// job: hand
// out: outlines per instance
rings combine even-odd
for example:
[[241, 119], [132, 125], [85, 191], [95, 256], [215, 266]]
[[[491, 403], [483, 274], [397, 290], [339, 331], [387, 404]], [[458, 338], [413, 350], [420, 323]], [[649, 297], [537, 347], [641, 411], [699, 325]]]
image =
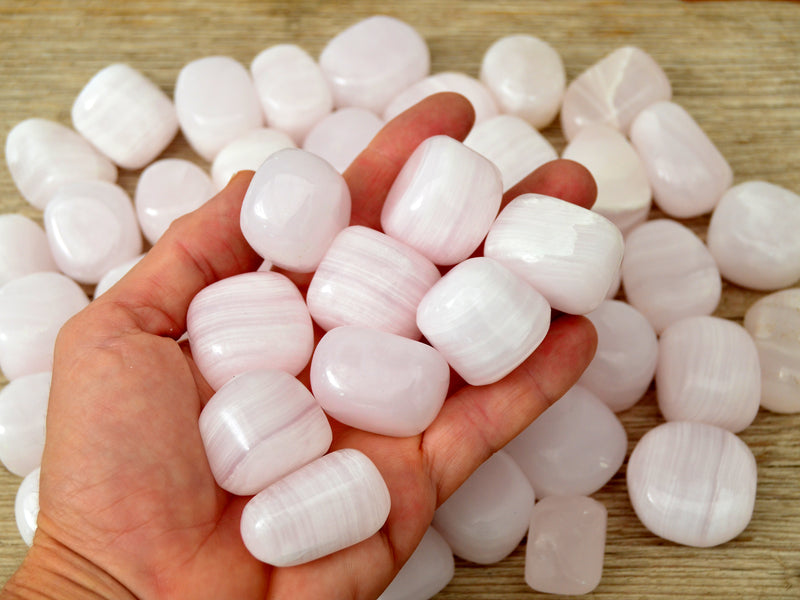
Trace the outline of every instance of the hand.
[[[187, 307], [197, 291], [218, 280], [257, 268], [260, 261], [239, 232], [239, 210], [252, 173], [239, 173], [221, 193], [196, 212], [178, 220], [126, 278], [66, 324], [57, 340], [41, 478], [38, 529], [28, 557], [6, 586], [4, 597], [30, 597], [50, 591], [60, 597], [124, 597], [186, 599], [312, 598], [375, 598], [413, 551], [431, 521], [435, 509], [491, 454], [502, 447], [575, 382], [593, 355], [596, 339], [592, 325], [582, 317], [556, 317], [544, 342], [529, 359], [503, 380], [481, 388], [458, 384], [434, 422], [420, 437], [397, 439], [364, 432], [334, 423], [333, 449], [351, 447], [361, 450], [377, 464], [391, 492], [392, 509], [384, 528], [362, 543], [305, 565], [278, 569], [256, 561], [245, 549], [239, 535], [240, 514], [247, 499], [226, 494], [215, 483], [207, 463], [197, 425], [199, 413], [213, 392], [194, 366], [188, 347], [176, 341], [184, 332]], [[382, 202], [406, 158], [423, 139], [441, 133], [463, 140], [473, 121], [470, 104], [455, 94], [439, 94], [419, 104], [388, 124], [345, 174], [352, 193], [353, 223], [377, 227]], [[536, 171], [507, 194], [506, 199], [530, 191], [554, 195], [587, 206], [594, 200], [595, 186], [586, 169], [568, 161], [555, 161]]]

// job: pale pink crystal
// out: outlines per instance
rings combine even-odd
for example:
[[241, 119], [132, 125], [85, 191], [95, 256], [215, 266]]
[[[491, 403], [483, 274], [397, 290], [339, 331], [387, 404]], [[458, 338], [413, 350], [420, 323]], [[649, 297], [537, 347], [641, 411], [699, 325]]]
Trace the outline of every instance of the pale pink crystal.
[[295, 144], [288, 135], [278, 130], [266, 128], [258, 128], [250, 131], [232, 141], [222, 148], [215, 157], [211, 167], [211, 174], [213, 182], [218, 190], [223, 189], [237, 172], [244, 170], [257, 170], [265, 160], [277, 151], [286, 148], [294, 148]]
[[342, 174], [353, 161], [368, 145], [384, 125], [384, 121], [372, 112], [366, 109], [357, 107], [346, 107], [335, 111], [318, 121], [305, 138], [303, 145], [303, 149], [318, 155], [326, 160]]
[[37, 467], [23, 479], [17, 491], [15, 499], [15, 518], [18, 530], [23, 540], [29, 547], [32, 545], [35, 532], [37, 528], [37, 521], [39, 510], [39, 491], [40, 469]]
[[53, 258], [45, 232], [37, 223], [27, 217], [16, 214], [1, 214], [0, 219], [0, 286], [11, 280], [36, 272], [49, 271], [57, 271], [58, 268]]
[[51, 378], [51, 373], [48, 371], [20, 377], [9, 383], [0, 391], [0, 460], [9, 471], [21, 477], [25, 476], [40, 465], [45, 441], [45, 426]]
[[97, 284], [95, 288], [93, 296], [95, 299], [107, 291], [128, 273], [146, 254], [141, 254], [131, 259], [122, 263], [106, 272]]
[[448, 544], [444, 539], [433, 527], [429, 527], [414, 552], [377, 600], [419, 600], [431, 598], [447, 586], [453, 577], [455, 568], [453, 554]]

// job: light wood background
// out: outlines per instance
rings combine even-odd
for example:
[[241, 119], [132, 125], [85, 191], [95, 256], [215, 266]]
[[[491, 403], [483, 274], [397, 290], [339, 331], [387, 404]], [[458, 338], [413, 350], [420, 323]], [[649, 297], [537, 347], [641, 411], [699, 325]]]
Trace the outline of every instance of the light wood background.
[[[430, 44], [433, 71], [459, 70], [476, 76], [483, 53], [495, 39], [513, 33], [531, 33], [551, 43], [562, 54], [570, 80], [602, 56], [622, 45], [639, 45], [657, 59], [672, 81], [675, 100], [686, 107], [730, 161], [737, 182], [762, 178], [800, 193], [800, 5], [792, 2], [564, 1], [488, 0], [406, 0], [402, 2], [338, 1], [190, 1], [134, 0], [123, 2], [78, 0], [0, 1], [0, 135], [4, 138], [15, 123], [34, 116], [70, 124], [70, 107], [77, 93], [94, 73], [111, 62], [124, 61], [145, 73], [170, 94], [182, 64], [205, 55], [228, 54], [247, 65], [258, 52], [274, 43], [295, 42], [317, 55], [330, 37], [355, 21], [379, 12], [396, 16], [416, 27]], [[761, 410], [754, 424], [740, 435], [757, 457], [759, 482], [753, 521], [738, 539], [711, 550], [682, 547], [653, 536], [640, 524], [628, 503], [624, 467], [595, 497], [607, 505], [609, 517], [604, 576], [592, 597], [607, 599], [716, 598], [800, 598], [800, 416], [777, 415]], [[487, 598], [512, 599], [545, 597], [528, 589], [523, 578], [524, 542], [508, 559], [489, 567], [458, 561], [455, 580], [436, 598], [445, 599]], [[26, 550], [15, 527], [13, 505], [19, 479], [0, 468], [0, 582], [4, 582], [22, 560]], [[660, 422], [652, 389], [641, 403], [621, 415], [632, 447], [647, 429]], [[717, 314], [738, 321], [759, 295], [727, 284]], [[0, 212], [18, 212], [39, 219], [40, 214], [20, 197], [4, 167], [0, 167]], [[166, 152], [170, 156], [189, 157], [206, 167], [179, 136]], [[544, 132], [560, 151], [565, 143], [556, 124]], [[120, 184], [132, 193], [138, 173], [121, 172]], [[708, 217], [686, 222], [703, 237]]]

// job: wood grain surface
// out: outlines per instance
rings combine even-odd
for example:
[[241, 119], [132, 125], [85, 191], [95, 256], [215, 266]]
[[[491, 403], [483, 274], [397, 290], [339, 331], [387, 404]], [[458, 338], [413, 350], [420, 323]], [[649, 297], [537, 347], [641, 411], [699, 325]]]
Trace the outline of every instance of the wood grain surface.
[[[673, 84], [674, 98], [692, 114], [732, 164], [736, 182], [762, 178], [800, 193], [800, 5], [791, 2], [565, 1], [489, 0], [409, 0], [391, 3], [366, 1], [191, 1], [133, 0], [125, 2], [74, 0], [0, 1], [0, 136], [24, 118], [42, 117], [70, 125], [70, 106], [81, 88], [97, 70], [115, 61], [127, 62], [151, 78], [170, 95], [182, 64], [211, 53], [229, 55], [247, 65], [258, 52], [275, 43], [295, 42], [317, 56], [329, 38], [357, 20], [379, 12], [396, 16], [416, 27], [430, 44], [433, 71], [458, 70], [476, 76], [484, 50], [497, 38], [514, 33], [531, 33], [551, 43], [563, 56], [569, 80], [610, 51], [628, 44], [641, 46], [662, 65]], [[736, 540], [712, 549], [694, 549], [667, 542], [652, 535], [638, 521], [629, 504], [625, 484], [625, 466], [595, 497], [608, 507], [609, 517], [604, 576], [591, 598], [613, 599], [712, 598], [800, 598], [800, 415], [784, 416], [761, 411], [753, 425], [740, 435], [757, 456], [759, 480], [753, 522]], [[516, 599], [545, 597], [529, 589], [523, 580], [524, 542], [510, 557], [493, 566], [478, 566], [458, 560], [455, 580], [436, 597], [442, 600], [474, 598]], [[13, 506], [19, 479], [0, 468], [0, 582], [6, 581], [27, 551], [16, 530]], [[629, 435], [629, 450], [649, 428], [660, 422], [652, 388], [637, 406], [620, 415]], [[717, 315], [739, 321], [759, 294], [726, 284]], [[41, 215], [20, 197], [5, 167], [0, 167], [0, 212], [17, 212], [39, 219]], [[165, 154], [192, 159], [207, 168], [179, 135]], [[565, 144], [556, 123], [544, 132], [560, 151]], [[138, 173], [122, 171], [119, 183], [132, 193]], [[708, 216], [685, 222], [704, 237]]]

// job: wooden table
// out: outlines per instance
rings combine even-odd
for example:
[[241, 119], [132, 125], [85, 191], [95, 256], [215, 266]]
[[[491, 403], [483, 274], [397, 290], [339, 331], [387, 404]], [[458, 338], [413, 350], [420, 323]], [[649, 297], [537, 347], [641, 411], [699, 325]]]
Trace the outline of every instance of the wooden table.
[[[789, 2], [568, 1], [486, 0], [411, 0], [384, 4], [366, 1], [189, 1], [135, 0], [124, 2], [78, 0], [0, 1], [0, 134], [4, 138], [14, 124], [28, 117], [42, 117], [70, 125], [70, 107], [77, 93], [94, 73], [111, 62], [124, 61], [142, 71], [171, 95], [177, 72], [188, 61], [209, 54], [228, 54], [247, 65], [260, 50], [280, 42], [296, 42], [316, 56], [330, 37], [353, 22], [378, 12], [394, 15], [415, 26], [430, 44], [433, 71], [458, 70], [476, 76], [483, 54], [493, 40], [512, 33], [531, 33], [551, 43], [563, 56], [569, 79], [615, 48], [629, 44], [641, 46], [661, 64], [673, 83], [674, 96], [695, 118], [732, 164], [736, 182], [762, 178], [800, 193], [800, 5]], [[800, 416], [777, 415], [761, 410], [754, 424], [740, 435], [757, 457], [759, 482], [755, 513], [749, 527], [736, 540], [712, 549], [689, 549], [654, 537], [640, 524], [628, 503], [624, 467], [595, 497], [607, 505], [609, 517], [604, 576], [592, 597], [618, 600], [640, 598], [800, 598]], [[496, 566], [481, 567], [458, 560], [455, 580], [436, 598], [544, 598], [528, 588], [523, 580], [524, 544]], [[19, 479], [0, 468], [0, 581], [6, 581], [27, 551], [16, 531], [12, 504]], [[636, 407], [620, 415], [628, 431], [630, 447], [660, 419], [652, 390]], [[726, 284], [717, 314], [738, 321], [759, 294]], [[40, 218], [40, 213], [21, 198], [5, 168], [0, 168], [0, 210]], [[203, 164], [180, 137], [166, 150], [169, 156], [189, 157]], [[544, 132], [560, 151], [565, 143], [556, 124]], [[138, 173], [121, 172], [120, 184], [132, 193]], [[709, 219], [703, 216], [686, 222], [703, 237]]]

